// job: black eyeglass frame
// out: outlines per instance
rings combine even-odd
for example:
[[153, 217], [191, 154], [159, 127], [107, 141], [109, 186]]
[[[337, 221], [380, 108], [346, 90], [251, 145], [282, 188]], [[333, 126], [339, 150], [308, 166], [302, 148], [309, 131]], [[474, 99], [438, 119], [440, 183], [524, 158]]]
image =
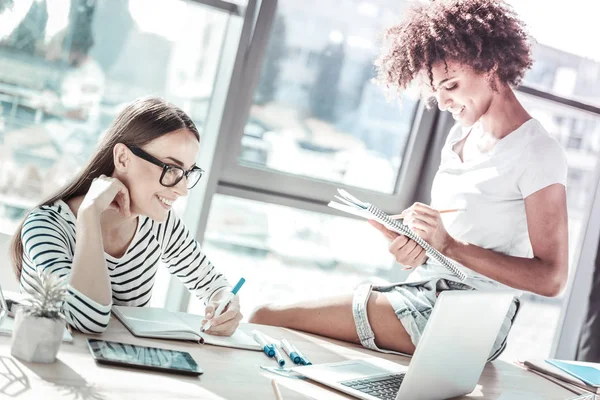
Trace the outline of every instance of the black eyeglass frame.
[[[136, 146], [126, 145], [127, 147], [134, 155], [162, 168], [162, 172], [159, 181], [160, 184], [166, 187], [174, 187], [185, 177], [187, 182], [189, 176], [192, 172], [199, 171], [199, 177], [196, 182], [194, 182], [192, 186], [187, 186], [188, 190], [192, 189], [201, 179], [205, 171], [201, 168], [197, 166], [192, 166], [189, 170], [185, 170], [179, 166], [165, 163]], [[168, 171], [174, 169], [182, 171], [181, 177], [172, 184], [167, 184], [163, 183], [163, 179], [167, 172]]]

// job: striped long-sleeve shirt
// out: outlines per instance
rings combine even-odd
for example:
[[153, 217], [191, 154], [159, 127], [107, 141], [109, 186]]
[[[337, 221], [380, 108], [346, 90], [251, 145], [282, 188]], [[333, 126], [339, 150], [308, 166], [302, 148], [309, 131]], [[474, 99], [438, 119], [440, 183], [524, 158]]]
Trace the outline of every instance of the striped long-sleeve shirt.
[[[229, 287], [227, 280], [210, 262], [181, 220], [171, 210], [165, 222], [158, 223], [147, 217], [139, 216], [137, 230], [125, 254], [118, 259], [104, 252], [112, 291], [112, 304], [104, 305], [98, 303], [71, 287], [63, 308], [68, 324], [84, 333], [102, 333], [109, 324], [111, 305], [146, 306], [151, 298], [157, 268], [161, 263], [167, 267], [170, 273], [178, 277], [193, 294], [207, 303], [216, 292], [223, 288]], [[76, 218], [66, 203], [60, 200], [51, 205], [43, 206], [33, 210], [24, 223], [21, 235], [24, 248], [22, 271], [20, 282], [22, 291], [30, 292], [35, 290], [31, 283], [33, 274], [50, 269], [51, 273], [63, 276], [69, 274], [74, 256], [76, 237]]]

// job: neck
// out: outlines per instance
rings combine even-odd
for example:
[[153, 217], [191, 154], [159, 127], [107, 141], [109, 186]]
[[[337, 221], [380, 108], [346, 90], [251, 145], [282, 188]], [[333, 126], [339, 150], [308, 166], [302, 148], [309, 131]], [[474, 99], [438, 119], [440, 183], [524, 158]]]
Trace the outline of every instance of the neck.
[[[121, 232], [126, 232], [131, 229], [132, 223], [134, 223], [138, 216], [137, 214], [133, 214], [129, 217], [125, 218], [120, 213], [115, 210], [107, 210], [102, 213], [100, 219], [102, 231], [111, 235], [117, 234]], [[77, 216], [80, 205], [84, 198], [84, 196], [78, 196], [80, 197], [73, 198], [67, 201], [67, 202], [73, 213]]]
[[102, 213], [101, 218], [101, 223], [102, 231], [111, 234], [118, 234], [122, 232], [125, 233], [130, 231], [138, 216], [133, 214], [128, 217], [123, 217], [123, 215], [117, 211], [112, 209], [106, 211]]
[[499, 140], [509, 134], [531, 118], [531, 117], [517, 99], [512, 89], [505, 84], [498, 88], [499, 92], [494, 96], [488, 109], [480, 119], [481, 125], [484, 132], [493, 136]]

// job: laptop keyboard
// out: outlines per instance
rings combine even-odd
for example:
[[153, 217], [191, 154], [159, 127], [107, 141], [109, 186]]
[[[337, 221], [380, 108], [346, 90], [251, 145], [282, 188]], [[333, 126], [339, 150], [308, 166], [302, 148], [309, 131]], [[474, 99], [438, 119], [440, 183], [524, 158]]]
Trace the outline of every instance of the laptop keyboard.
[[400, 374], [394, 374], [386, 376], [364, 379], [357, 379], [340, 382], [343, 385], [383, 400], [393, 400], [395, 399], [405, 375], [404, 373]]

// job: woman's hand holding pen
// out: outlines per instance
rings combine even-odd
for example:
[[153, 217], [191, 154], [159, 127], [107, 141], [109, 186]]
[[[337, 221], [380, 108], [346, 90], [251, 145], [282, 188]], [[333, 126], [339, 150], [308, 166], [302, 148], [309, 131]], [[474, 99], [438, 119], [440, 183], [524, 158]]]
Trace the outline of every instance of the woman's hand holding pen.
[[234, 333], [243, 317], [240, 311], [240, 301], [238, 295], [235, 295], [220, 315], [213, 318], [215, 311], [218, 307], [223, 296], [226, 292], [224, 291], [220, 291], [205, 308], [205, 320], [202, 321], [202, 327], [208, 321], [210, 321], [210, 328], [205, 332], [209, 334], [221, 336], [230, 336]]
[[[394, 218], [402, 218], [404, 223], [423, 239], [443, 254], [453, 239], [447, 232], [441, 219], [441, 213], [446, 212], [464, 211], [461, 209], [443, 210], [441, 211], [434, 209], [427, 205], [420, 203], [415, 203]], [[390, 241], [389, 251], [395, 258], [397, 262], [407, 267], [406, 269], [411, 269], [421, 265], [428, 259], [424, 249], [414, 241], [406, 237], [389, 230], [379, 223], [369, 219], [370, 224], [383, 233], [386, 238]]]
[[454, 239], [448, 233], [445, 228], [439, 211], [423, 203], [415, 203], [403, 212], [404, 218], [403, 222], [425, 241], [444, 255], [448, 247]]

